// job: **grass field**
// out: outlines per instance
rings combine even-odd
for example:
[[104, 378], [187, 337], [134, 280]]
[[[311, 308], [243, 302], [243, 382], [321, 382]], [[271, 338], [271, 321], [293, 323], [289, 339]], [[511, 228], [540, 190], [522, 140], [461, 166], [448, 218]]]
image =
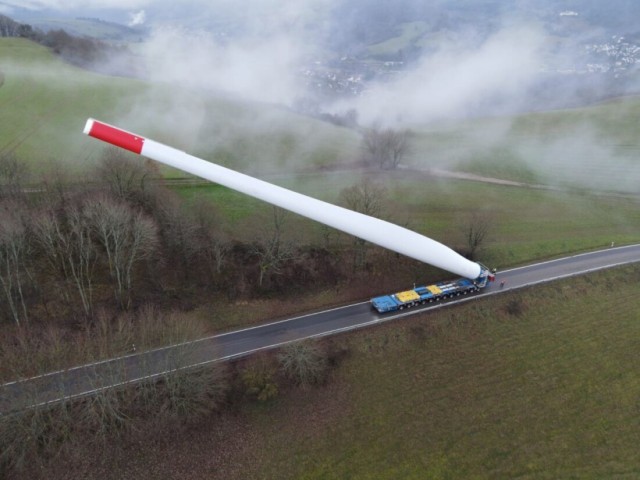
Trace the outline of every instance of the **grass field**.
[[[87, 173], [105, 146], [80, 134], [86, 118], [95, 117], [241, 171], [257, 173], [304, 171], [348, 164], [360, 156], [360, 137], [357, 132], [305, 117], [274, 105], [251, 103], [227, 96], [189, 90], [178, 85], [151, 84], [131, 79], [108, 77], [91, 73], [63, 63], [46, 49], [25, 39], [0, 39], [0, 61], [4, 82], [0, 89], [0, 154], [13, 152], [37, 172], [46, 170], [49, 160], [55, 160], [77, 172]], [[640, 98], [628, 97], [589, 107], [503, 117], [474, 119], [414, 127], [410, 151], [403, 163], [415, 167], [442, 167], [530, 183], [545, 183], [578, 188], [640, 193], [640, 142], [637, 132]], [[400, 38], [420, 29], [420, 25], [407, 24]], [[174, 170], [165, 172], [169, 176], [183, 176]]]
[[415, 165], [447, 167], [488, 176], [531, 183], [543, 183], [568, 187], [640, 193], [640, 141], [637, 133], [640, 98], [631, 97], [582, 108], [525, 114], [509, 117], [485, 118], [414, 130], [414, 149], [407, 162]]
[[0, 154], [13, 153], [37, 172], [45, 170], [48, 161], [55, 160], [75, 171], [83, 169], [101, 147], [83, 138], [82, 131], [86, 117], [93, 116], [113, 118], [112, 107], [118, 104], [119, 99], [130, 93], [134, 95], [141, 91], [143, 85], [138, 82], [95, 75], [68, 65], [56, 58], [46, 49], [23, 39], [5, 39], [0, 39], [0, 58], [5, 76], [5, 82], [0, 91]]
[[[384, 185], [387, 189], [388, 205], [386, 218], [437, 239], [448, 245], [462, 247], [463, 237], [470, 213], [476, 212], [488, 215], [493, 226], [482, 256], [488, 262], [501, 266], [511, 265], [572, 252], [591, 249], [608, 245], [612, 241], [620, 244], [640, 241], [640, 200], [584, 194], [579, 192], [561, 192], [486, 184], [464, 181], [442, 181], [428, 176], [406, 175], [401, 172], [363, 175], [357, 172], [341, 172], [290, 177], [264, 177], [269, 181], [302, 193], [334, 203], [338, 203], [340, 190], [356, 183], [365, 178]], [[195, 187], [183, 187], [178, 190], [186, 199], [208, 199], [217, 207], [226, 224], [236, 227], [253, 224], [255, 218], [268, 212], [270, 206], [219, 186], [199, 186]], [[308, 238], [318, 240], [322, 229], [315, 223], [291, 214], [287, 227], [290, 234], [300, 236], [300, 232], [309, 231]]]
[[428, 25], [422, 21], [418, 21], [401, 24], [398, 30], [397, 35], [382, 42], [374, 44], [368, 47], [368, 51], [370, 55], [387, 57], [397, 55], [401, 51], [408, 49], [415, 48], [415, 44], [425, 35], [428, 30]]
[[[263, 441], [257, 456], [261, 460], [255, 471], [265, 478], [487, 478], [634, 478], [640, 475], [640, 416], [640, 357], [636, 354], [640, 332], [640, 299], [637, 294], [640, 271], [637, 266], [556, 283], [409, 320], [352, 336], [344, 341], [353, 354], [336, 374], [338, 405], [326, 404], [327, 410], [317, 422], [304, 422], [323, 407], [319, 398], [312, 406], [287, 401], [277, 404], [269, 417], [256, 410], [251, 419]], [[522, 302], [523, 314], [514, 316], [506, 312], [511, 301]], [[284, 419], [295, 409], [293, 422]]]
[[72, 475], [84, 478], [107, 478], [316, 479], [484, 479], [507, 478], [540, 479], [637, 478], [640, 474], [640, 415], [640, 358], [637, 353], [640, 334], [640, 299], [637, 287], [640, 280], [640, 267], [635, 265], [543, 285], [405, 319], [332, 339], [335, 349], [347, 352], [325, 386], [289, 389], [267, 404], [249, 404], [241, 410], [216, 416], [172, 434], [170, 439], [159, 437], [99, 456], [76, 456], [74, 461], [48, 471], [49, 479]]
[[[103, 76], [65, 64], [45, 48], [23, 39], [1, 38], [0, 43], [0, 64], [4, 79], [0, 92], [0, 154], [14, 153], [36, 172], [46, 171], [48, 161], [53, 160], [79, 174], [85, 173], [92, 167], [105, 147], [103, 143], [85, 137], [82, 132], [86, 118], [93, 117], [148, 136], [156, 140], [241, 170], [266, 172], [334, 165], [352, 160], [358, 151], [359, 139], [354, 132], [295, 114], [284, 108], [273, 105], [251, 103], [163, 84], [152, 85], [138, 80]], [[170, 176], [184, 176], [182, 172], [170, 171]]]

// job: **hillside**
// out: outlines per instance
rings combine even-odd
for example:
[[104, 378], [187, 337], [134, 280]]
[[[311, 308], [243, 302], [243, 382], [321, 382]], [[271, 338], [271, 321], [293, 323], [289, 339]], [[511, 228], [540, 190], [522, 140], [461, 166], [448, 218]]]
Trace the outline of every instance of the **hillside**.
[[118, 43], [134, 43], [140, 41], [146, 34], [145, 30], [132, 28], [124, 25], [95, 18], [91, 18], [75, 17], [77, 18], [34, 17], [28, 21], [34, 27], [44, 31], [64, 29], [67, 32], [73, 35], [82, 37], [86, 36], [100, 40]]
[[637, 119], [640, 112], [640, 97], [625, 97], [589, 107], [533, 113], [509, 117], [486, 118], [440, 125], [414, 131], [415, 147], [408, 161], [413, 166], [447, 168], [494, 177], [530, 183], [542, 183], [556, 186], [614, 191], [640, 194], [640, 140], [637, 134]]
[[183, 89], [178, 85], [153, 85], [137, 80], [104, 76], [85, 71], [64, 63], [44, 48], [24, 39], [2, 38], [0, 42], [0, 63], [4, 80], [0, 93], [0, 154], [13, 153], [39, 172], [49, 160], [57, 160], [78, 173], [88, 171], [105, 146], [81, 135], [87, 117], [94, 117], [149, 136], [157, 140], [242, 170], [263, 171], [306, 168], [340, 163], [357, 153], [358, 137], [354, 132], [294, 114], [277, 106], [244, 102]]
[[[98, 75], [65, 64], [46, 49], [25, 39], [0, 39], [3, 85], [0, 89], [0, 153], [14, 153], [38, 172], [50, 160], [58, 160], [78, 172], [86, 171], [95, 162], [104, 146], [83, 136], [81, 131], [87, 117], [96, 117], [239, 170], [257, 173], [296, 171], [339, 166], [353, 161], [360, 154], [358, 133], [303, 116], [274, 105], [253, 103], [182, 88], [178, 85], [150, 84], [137, 80]], [[635, 127], [640, 101], [637, 97], [626, 97], [589, 107], [454, 122], [414, 128], [411, 152], [404, 163], [417, 168], [446, 168], [523, 182], [637, 193], [640, 185], [640, 162], [637, 157], [640, 146]]]

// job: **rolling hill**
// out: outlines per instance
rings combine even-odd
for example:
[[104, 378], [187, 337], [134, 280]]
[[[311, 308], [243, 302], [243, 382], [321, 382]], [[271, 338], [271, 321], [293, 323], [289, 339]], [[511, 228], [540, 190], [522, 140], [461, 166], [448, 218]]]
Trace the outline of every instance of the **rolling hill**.
[[612, 191], [640, 194], [640, 141], [637, 135], [637, 119], [640, 112], [640, 99], [636, 97], [624, 97], [588, 107], [532, 113], [508, 117], [483, 118], [440, 125], [414, 131], [414, 149], [409, 160], [413, 165], [448, 168], [504, 179], [582, 189]]
[[56, 57], [47, 49], [25, 39], [3, 38], [0, 42], [0, 64], [4, 82], [0, 90], [0, 154], [13, 153], [37, 172], [50, 160], [56, 160], [78, 173], [85, 172], [95, 163], [104, 146], [81, 135], [87, 117], [94, 117], [238, 169], [259, 172], [333, 165], [357, 153], [359, 136], [352, 131], [298, 115], [278, 106], [245, 102], [240, 100], [182, 88], [178, 85], [152, 84], [133, 79], [103, 76], [68, 65]]
[[[297, 114], [280, 106], [245, 101], [222, 94], [217, 95], [170, 84], [151, 84], [139, 80], [99, 75], [66, 64], [43, 47], [23, 39], [0, 38], [0, 72], [4, 81], [0, 89], [0, 154], [13, 153], [38, 173], [52, 159], [77, 172], [86, 172], [96, 161], [104, 146], [83, 136], [81, 132], [86, 118], [95, 117], [230, 167], [250, 173], [292, 172], [335, 167], [352, 162], [360, 153], [360, 138], [357, 132]], [[414, 128], [411, 152], [404, 161], [409, 167], [454, 169], [511, 180], [638, 194], [640, 181], [639, 141], [636, 132], [640, 98], [626, 97], [587, 107], [427, 125]]]

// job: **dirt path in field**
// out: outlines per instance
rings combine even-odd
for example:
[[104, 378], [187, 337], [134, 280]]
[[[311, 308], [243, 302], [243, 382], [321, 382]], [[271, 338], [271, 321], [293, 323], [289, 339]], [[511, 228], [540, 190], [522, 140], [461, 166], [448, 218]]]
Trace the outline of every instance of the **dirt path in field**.
[[[453, 171], [436, 168], [421, 169], [405, 168], [404, 171], [409, 172], [418, 173], [435, 177], [457, 180], [471, 181], [498, 185], [558, 192], [574, 192], [577, 190], [566, 187], [541, 184], [533, 184], [483, 176], [466, 172]], [[603, 197], [628, 198], [638, 199], [640, 195], [632, 193], [618, 193], [609, 191], [589, 190], [584, 190], [590, 194]]]
[[561, 190], [557, 187], [540, 184], [532, 184], [490, 177], [483, 176], [467, 172], [453, 171], [435, 168], [424, 170], [419, 170], [437, 177], [463, 180], [500, 185], [521, 187], [526, 188], [532, 188], [550, 190]]

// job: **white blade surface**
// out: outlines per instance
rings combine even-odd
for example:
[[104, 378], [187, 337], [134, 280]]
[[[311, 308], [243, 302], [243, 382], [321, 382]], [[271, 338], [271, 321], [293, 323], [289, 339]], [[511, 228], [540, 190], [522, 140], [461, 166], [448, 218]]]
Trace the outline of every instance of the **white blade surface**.
[[380, 246], [467, 278], [474, 279], [480, 275], [481, 267], [476, 263], [469, 261], [446, 246], [432, 239], [397, 225], [341, 207], [277, 186], [190, 155], [184, 152], [97, 121], [89, 119], [85, 128], [85, 133], [118, 146], [128, 149], [144, 156], [259, 199], [282, 208], [312, 219]]

